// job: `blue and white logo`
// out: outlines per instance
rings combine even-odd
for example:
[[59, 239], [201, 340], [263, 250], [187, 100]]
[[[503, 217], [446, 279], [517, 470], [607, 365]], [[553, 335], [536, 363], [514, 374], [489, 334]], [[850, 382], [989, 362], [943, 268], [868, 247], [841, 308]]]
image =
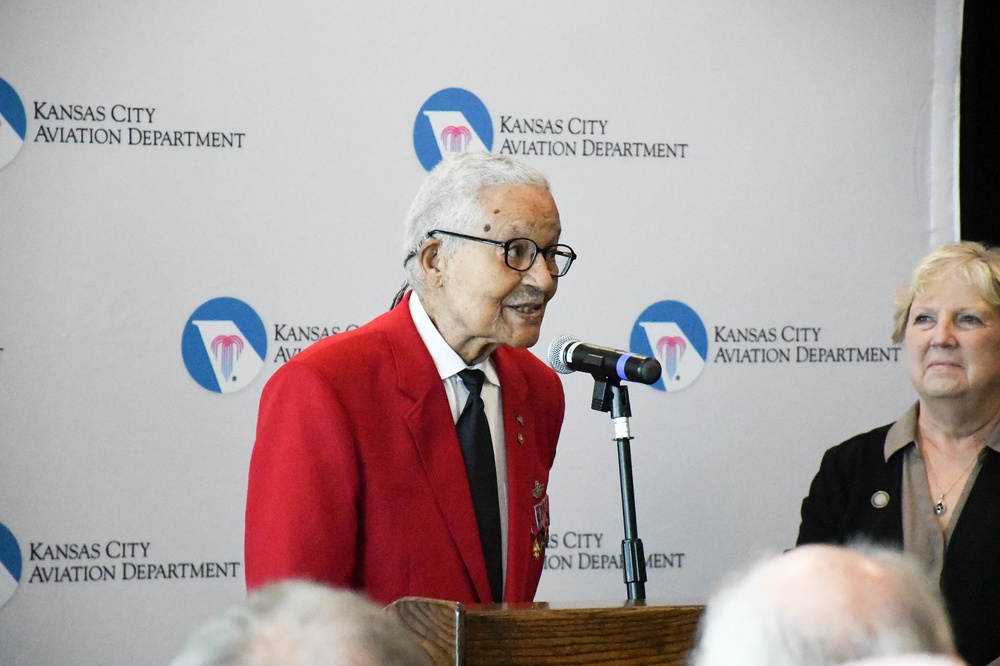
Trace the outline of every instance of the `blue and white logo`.
[[13, 160], [25, 142], [27, 127], [26, 115], [24, 107], [16, 91], [4, 80], [0, 78], [0, 167], [6, 166]]
[[650, 305], [638, 318], [632, 330], [630, 341], [630, 352], [637, 354], [656, 357], [663, 369], [662, 378], [652, 385], [656, 389], [668, 392], [677, 391], [689, 386], [701, 373], [706, 365], [708, 352], [708, 339], [704, 324], [695, 311], [680, 301], [666, 300]]
[[242, 301], [232, 298], [224, 297], [210, 300], [198, 307], [188, 320], [182, 335], [182, 355], [186, 368], [194, 380], [207, 390], [222, 393], [235, 392], [249, 385], [262, 369], [267, 353], [267, 342], [266, 331], [262, 321], [255, 311]]
[[437, 92], [426, 101], [418, 113], [414, 123], [413, 140], [418, 159], [424, 168], [429, 172], [446, 154], [470, 151], [490, 152], [493, 144], [493, 125], [488, 110], [475, 94], [460, 88], [447, 88]]
[[11, 599], [18, 587], [22, 571], [22, 557], [20, 548], [16, 539], [6, 526], [0, 523], [0, 608]]

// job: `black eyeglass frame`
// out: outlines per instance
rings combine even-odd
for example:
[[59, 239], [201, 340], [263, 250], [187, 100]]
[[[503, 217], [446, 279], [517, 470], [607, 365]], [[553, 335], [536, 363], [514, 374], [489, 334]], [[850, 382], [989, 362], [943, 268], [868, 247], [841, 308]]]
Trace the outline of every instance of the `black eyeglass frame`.
[[[541, 248], [532, 239], [520, 237], [504, 241], [493, 240], [445, 230], [436, 229], [428, 232], [426, 237], [431, 238], [438, 234], [446, 235], [500, 247], [504, 249], [504, 261], [508, 268], [520, 272], [525, 272], [531, 269], [536, 258], [541, 254], [548, 267], [548, 257], [558, 255], [567, 258], [567, 262], [560, 272], [554, 274], [550, 268], [549, 272], [552, 277], [562, 277], [567, 273], [577, 256], [570, 246], [563, 244], [556, 244]], [[535, 249], [535, 254], [525, 268], [518, 268], [510, 264], [509, 251], [512, 244], [519, 241], [525, 241], [531, 244]]]

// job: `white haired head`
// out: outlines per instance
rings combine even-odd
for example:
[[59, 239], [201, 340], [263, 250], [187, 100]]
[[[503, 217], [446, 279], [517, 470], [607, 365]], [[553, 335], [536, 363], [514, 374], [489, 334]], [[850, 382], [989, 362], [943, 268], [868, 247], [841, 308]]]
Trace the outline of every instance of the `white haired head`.
[[920, 652], [954, 655], [954, 637], [939, 593], [916, 562], [901, 552], [871, 547], [848, 548], [826, 544], [801, 547], [757, 564], [736, 581], [720, 590], [709, 600], [691, 662], [695, 666], [719, 666], [739, 663], [744, 666], [825, 666], [865, 658]]

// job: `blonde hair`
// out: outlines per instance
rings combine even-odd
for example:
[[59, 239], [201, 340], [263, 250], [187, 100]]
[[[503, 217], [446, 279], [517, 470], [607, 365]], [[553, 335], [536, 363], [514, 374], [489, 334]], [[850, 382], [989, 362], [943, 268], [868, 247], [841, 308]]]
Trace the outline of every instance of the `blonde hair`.
[[894, 343], [902, 343], [911, 307], [914, 299], [922, 295], [931, 287], [952, 276], [958, 276], [974, 287], [985, 302], [1000, 310], [1000, 249], [988, 247], [980, 243], [966, 241], [943, 246], [926, 255], [913, 273], [912, 278], [895, 293], [894, 327], [892, 337]]

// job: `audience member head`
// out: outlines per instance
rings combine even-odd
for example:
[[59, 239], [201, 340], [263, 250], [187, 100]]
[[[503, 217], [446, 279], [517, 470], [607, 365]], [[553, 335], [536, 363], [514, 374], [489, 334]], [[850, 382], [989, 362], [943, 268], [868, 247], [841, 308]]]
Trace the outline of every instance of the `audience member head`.
[[306, 581], [285, 581], [264, 587], [249, 595], [247, 599], [209, 621], [194, 633], [170, 666], [430, 666], [429, 658], [409, 631], [379, 608], [355, 592], [335, 589]]
[[868, 658], [919, 652], [953, 655], [954, 638], [939, 593], [917, 564], [900, 552], [867, 547], [854, 549], [828, 545], [812, 545], [798, 548], [760, 563], [709, 599], [691, 662], [695, 666], [824, 666]]
[[986, 303], [1000, 311], [1000, 248], [989, 248], [977, 242], [962, 242], [942, 246], [925, 256], [915, 270], [910, 280], [897, 291], [895, 301], [894, 326], [892, 340], [897, 344], [903, 341], [911, 306], [914, 300], [922, 295], [929, 289], [952, 277], [958, 277], [972, 286]]

